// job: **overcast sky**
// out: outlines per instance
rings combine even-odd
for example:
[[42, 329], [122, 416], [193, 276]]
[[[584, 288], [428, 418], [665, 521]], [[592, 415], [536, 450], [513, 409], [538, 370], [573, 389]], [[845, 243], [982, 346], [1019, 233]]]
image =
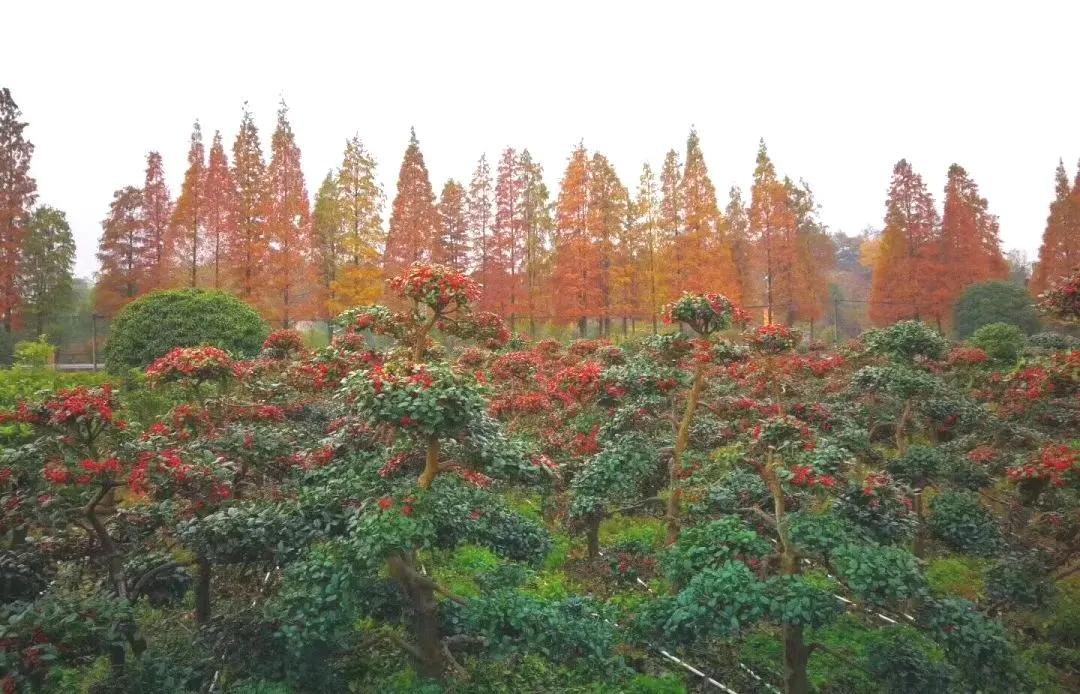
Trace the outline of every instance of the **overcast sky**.
[[494, 159], [505, 146], [527, 147], [541, 163], [553, 192], [572, 147], [580, 140], [609, 156], [632, 191], [645, 160], [657, 169], [668, 148], [683, 149], [691, 124], [699, 131], [710, 173], [723, 199], [733, 183], [748, 188], [758, 139], [764, 137], [779, 172], [810, 182], [830, 228], [851, 232], [880, 224], [891, 167], [905, 156], [924, 177], [940, 206], [947, 166], [955, 161], [967, 168], [1001, 220], [1003, 245], [1036, 253], [1053, 189], [1053, 169], [1063, 156], [1072, 175], [1080, 150], [1080, 91], [1076, 87], [1076, 29], [1080, 24], [1080, 2], [674, 2], [382, 2], [61, 2], [10, 0], [0, 12], [0, 85], [10, 87], [36, 147], [32, 168], [43, 202], [66, 210], [78, 242], [77, 273], [92, 273], [101, 221], [115, 188], [141, 183], [147, 150], [160, 150], [174, 196], [180, 187], [192, 121], [200, 118], [207, 141], [220, 128], [230, 150], [245, 99], [251, 105], [267, 150], [278, 100], [287, 100], [312, 196], [326, 171], [339, 163], [344, 141], [356, 131], [376, 157], [390, 199], [410, 127], [415, 125], [437, 194], [448, 176], [467, 181], [481, 152]]

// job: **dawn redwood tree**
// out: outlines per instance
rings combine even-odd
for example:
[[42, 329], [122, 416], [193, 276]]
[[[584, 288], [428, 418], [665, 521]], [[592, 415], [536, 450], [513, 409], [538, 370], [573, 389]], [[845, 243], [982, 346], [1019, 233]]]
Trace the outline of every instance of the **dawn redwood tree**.
[[320, 186], [315, 197], [312, 212], [312, 232], [313, 254], [320, 290], [326, 301], [326, 309], [332, 313], [338, 302], [335, 284], [342, 271], [343, 262], [342, 225], [340, 198], [337, 188], [337, 178], [333, 171], [329, 171]]
[[680, 183], [682, 164], [677, 151], [673, 149], [668, 151], [662, 165], [659, 178], [660, 194], [660, 244], [662, 261], [661, 266], [664, 270], [663, 291], [663, 301], [671, 301], [681, 296], [687, 287], [686, 259], [683, 255], [683, 246], [679, 240], [682, 229], [681, 214], [682, 206], [680, 198], [681, 188]]
[[932, 271], [929, 266], [928, 255], [935, 246], [939, 233], [939, 219], [932, 198], [922, 179], [903, 158], [895, 165], [886, 204], [885, 225], [881, 235], [880, 246], [873, 271], [869, 313], [871, 320], [878, 325], [884, 325], [906, 318], [919, 318], [922, 313], [922, 304], [934, 289]]
[[639, 181], [636, 197], [633, 202], [633, 221], [641, 246], [641, 251], [638, 257], [636, 274], [642, 283], [640, 304], [643, 309], [643, 315], [649, 319], [654, 334], [658, 333], [658, 318], [663, 305], [662, 296], [662, 268], [661, 263], [662, 239], [660, 231], [660, 200], [658, 183], [650, 165], [645, 162]]
[[445, 253], [445, 263], [459, 272], [464, 272], [468, 269], [469, 241], [466, 212], [466, 192], [462, 184], [452, 179], [448, 179], [442, 189], [437, 207], [440, 223], [441, 245]]
[[340, 269], [332, 288], [335, 298], [330, 307], [336, 313], [349, 307], [375, 302], [381, 297], [382, 279], [379, 254], [385, 240], [382, 224], [383, 205], [385, 198], [381, 185], [376, 178], [376, 161], [366, 149], [358, 136], [354, 135], [346, 144], [342, 163], [337, 175], [336, 188], [339, 198], [338, 205], [341, 227], [339, 234]]
[[225, 241], [225, 252], [230, 276], [228, 286], [241, 300], [256, 306], [261, 306], [267, 275], [268, 239], [266, 229], [268, 206], [268, 180], [257, 128], [245, 104], [241, 124], [233, 145], [232, 176], [236, 191], [235, 222], [232, 226], [233, 236]]
[[311, 317], [311, 312], [317, 301], [312, 252], [311, 221], [308, 195], [301, 166], [301, 154], [287, 116], [287, 107], [283, 101], [278, 110], [277, 126], [272, 138], [270, 163], [267, 170], [268, 189], [268, 210], [266, 228], [268, 247], [267, 259], [269, 275], [266, 284], [269, 291], [269, 315], [280, 327], [289, 328], [294, 321]]
[[529, 323], [529, 334], [535, 336], [537, 319], [550, 316], [550, 298], [546, 291], [550, 286], [550, 248], [553, 225], [549, 200], [549, 191], [543, 179], [543, 170], [541, 165], [533, 159], [527, 148], [521, 152], [519, 163], [522, 193], [521, 207], [524, 232], [523, 265], [523, 299], [519, 302]]
[[99, 240], [97, 258], [100, 265], [95, 298], [97, 311], [107, 316], [112, 316], [126, 304], [149, 289], [146, 285], [146, 269], [143, 264], [147, 242], [143, 220], [143, 190], [129, 185], [115, 192], [107, 217], [102, 222], [102, 234]]
[[396, 276], [413, 262], [433, 260], [441, 255], [438, 243], [439, 224], [434, 195], [428, 173], [415, 131], [411, 128], [409, 144], [405, 152], [398, 178], [396, 195], [393, 201], [383, 260], [383, 276], [388, 279]]
[[609, 159], [600, 153], [594, 153], [589, 165], [587, 232], [587, 242], [597, 263], [593, 273], [596, 279], [597, 301], [596, 312], [601, 332], [605, 336], [609, 334], [611, 320], [614, 315], [614, 297], [612, 275], [618, 241], [628, 221], [629, 201], [628, 191], [619, 179]]
[[940, 323], [951, 315], [953, 305], [966, 287], [976, 283], [1005, 278], [1009, 271], [1001, 251], [997, 218], [989, 213], [987, 201], [979, 195], [978, 187], [962, 167], [953, 163], [948, 171], [940, 233], [936, 245], [929, 253], [930, 280], [929, 285], [932, 290], [924, 299], [929, 313]]
[[205, 198], [206, 160], [200, 123], [196, 121], [193, 127], [188, 155], [188, 166], [169, 226], [168, 245], [171, 261], [176, 273], [176, 282], [182, 286], [196, 287], [198, 283], [198, 271], [200, 264], [205, 258], [207, 250], [205, 246], [206, 203]]
[[40, 206], [31, 213], [23, 243], [22, 258], [20, 268], [19, 289], [22, 302], [20, 312], [26, 324], [32, 328], [34, 335], [43, 335], [48, 322], [69, 306], [73, 298], [73, 269], [75, 257], [75, 242], [64, 212], [48, 206]]
[[676, 242], [682, 246], [676, 255], [685, 262], [686, 292], [718, 291], [737, 303], [742, 301], [730, 243], [725, 234], [725, 224], [718, 207], [715, 188], [708, 173], [696, 131], [692, 129], [687, 139], [685, 165], [679, 184], [678, 199], [681, 207], [679, 216], [683, 229]]
[[551, 280], [555, 315], [560, 322], [577, 322], [580, 334], [584, 338], [589, 315], [599, 315], [602, 299], [600, 275], [601, 269], [600, 248], [589, 239], [590, 206], [589, 202], [590, 171], [588, 154], [583, 144], [579, 144], [572, 153], [560, 184], [560, 190], [556, 205], [553, 271]]
[[788, 312], [796, 290], [793, 280], [797, 277], [796, 266], [796, 222], [787, 187], [778, 179], [763, 140], [759, 143], [751, 197], [749, 228], [753, 246], [754, 267], [757, 274], [764, 277], [764, 299], [766, 307], [766, 324], [772, 324], [777, 318], [777, 313], [782, 309]]
[[147, 269], [146, 291], [168, 287], [171, 270], [167, 246], [169, 236], [169, 227], [174, 207], [170, 192], [166, 183], [161, 154], [152, 150], [148, 155], [143, 190], [143, 223], [145, 227], [146, 245], [144, 262]]
[[485, 155], [481, 155], [469, 184], [466, 201], [466, 221], [468, 232], [470, 254], [467, 269], [479, 277], [485, 272], [488, 260], [488, 249], [494, 216], [493, 211], [493, 202], [494, 194], [490, 168]]
[[481, 308], [492, 311], [509, 320], [512, 330], [515, 323], [515, 314], [520, 291], [520, 271], [524, 254], [523, 181], [520, 171], [518, 153], [508, 146], [503, 152], [497, 165], [494, 194], [495, 210], [494, 221], [487, 247], [487, 261], [477, 278], [484, 290], [481, 300]]
[[745, 306], [759, 302], [761, 280], [754, 270], [754, 251], [750, 233], [750, 221], [747, 207], [742, 198], [742, 193], [736, 185], [729, 190], [729, 200], [723, 212], [726, 229], [726, 235], [731, 245], [732, 257], [738, 276], [740, 295]]
[[237, 195], [230, 168], [219, 131], [215, 131], [209, 155], [203, 191], [206, 262], [211, 277], [208, 283], [213, 289], [221, 289], [225, 286], [227, 270], [226, 244], [237, 235], [234, 226], [236, 222]]
[[798, 186], [786, 177], [784, 183], [792, 212], [795, 218], [794, 235], [791, 240], [791, 263], [786, 269], [789, 274], [783, 284], [789, 288], [788, 322], [803, 321], [809, 322], [812, 336], [814, 323], [824, 317], [824, 306], [829, 297], [829, 274], [836, 264], [836, 248], [825, 227], [818, 218], [818, 206], [808, 185], [802, 180]]
[[28, 123], [19, 120], [21, 113], [8, 88], [0, 88], [0, 314], [5, 332], [10, 334], [14, 326], [14, 317], [19, 302], [18, 285], [20, 255], [27, 222], [32, 207], [36, 199], [37, 188], [35, 179], [28, 174], [34, 147], [22, 134]]
[[1055, 175], [1055, 197], [1051, 204], [1047, 222], [1030, 286], [1032, 293], [1038, 296], [1080, 266], [1080, 167], [1075, 182], [1070, 186], [1063, 162], [1059, 160]]

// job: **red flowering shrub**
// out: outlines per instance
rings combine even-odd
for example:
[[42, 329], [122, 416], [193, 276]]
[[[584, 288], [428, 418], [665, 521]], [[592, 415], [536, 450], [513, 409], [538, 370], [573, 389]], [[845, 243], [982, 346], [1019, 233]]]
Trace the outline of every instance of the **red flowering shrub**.
[[739, 308], [729, 299], [721, 294], [710, 292], [701, 294], [685, 294], [676, 301], [665, 306], [662, 311], [662, 319], [668, 324], [679, 322], [684, 323], [700, 335], [706, 336], [735, 324], [741, 324], [749, 321], [749, 315]]
[[1036, 459], [1026, 464], [1011, 468], [1006, 471], [1009, 480], [1015, 483], [1020, 483], [1028, 481], [1046, 481], [1056, 487], [1064, 487], [1068, 483], [1075, 483], [1077, 475], [1080, 474], [1080, 457], [1069, 446], [1061, 444], [1053, 444], [1045, 447], [1040, 451]]
[[278, 359], [284, 359], [296, 357], [304, 352], [305, 348], [302, 336], [294, 330], [288, 329], [280, 329], [271, 333], [264, 342], [262, 346], [263, 353], [271, 358]]
[[577, 366], [568, 367], [556, 373], [549, 384], [549, 391], [551, 395], [568, 405], [574, 402], [581, 402], [593, 396], [598, 392], [602, 367], [597, 362], [587, 361]]
[[984, 364], [988, 359], [987, 353], [982, 349], [975, 347], [970, 347], [960, 346], [951, 350], [947, 358], [948, 362], [951, 366], [976, 366]]
[[146, 374], [151, 384], [159, 384], [175, 382], [187, 383], [196, 386], [206, 382], [214, 382], [223, 383], [234, 376], [234, 361], [225, 351], [215, 347], [205, 346], [203, 347], [186, 347], [176, 348], [153, 362], [146, 370]]
[[743, 337], [751, 349], [762, 354], [779, 354], [795, 349], [801, 337], [799, 332], [782, 324], [771, 324], [757, 327], [744, 332]]
[[479, 284], [465, 275], [443, 265], [414, 263], [404, 272], [388, 281], [391, 290], [402, 296], [435, 309], [445, 309], [452, 306], [463, 308], [479, 299], [481, 291]]
[[1061, 320], [1068, 321], [1075, 321], [1080, 320], [1080, 268], [1075, 268], [1068, 277], [1064, 278], [1057, 284], [1040, 295], [1039, 309]]

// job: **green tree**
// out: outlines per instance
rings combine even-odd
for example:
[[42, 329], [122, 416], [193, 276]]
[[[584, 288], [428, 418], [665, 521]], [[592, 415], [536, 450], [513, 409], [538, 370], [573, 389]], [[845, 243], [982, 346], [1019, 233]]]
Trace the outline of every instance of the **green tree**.
[[64, 212], [44, 205], [34, 210], [29, 219], [23, 243], [19, 277], [19, 288], [22, 299], [21, 311], [34, 336], [43, 334], [47, 324], [70, 305], [73, 297], [73, 268], [75, 253], [75, 242]]
[[1021, 287], [1010, 282], [996, 281], [975, 284], [968, 287], [960, 296], [954, 307], [954, 323], [957, 336], [962, 339], [966, 338], [983, 326], [999, 322], [1015, 325], [1027, 334], [1037, 332], [1041, 326], [1032, 297]]
[[231, 295], [222, 292], [190, 288], [151, 292], [126, 305], [112, 323], [105, 351], [106, 368], [114, 373], [129, 368], [141, 368], [178, 347], [214, 346], [226, 350], [235, 358], [249, 358], [258, 354], [268, 333], [268, 327], [253, 308]]

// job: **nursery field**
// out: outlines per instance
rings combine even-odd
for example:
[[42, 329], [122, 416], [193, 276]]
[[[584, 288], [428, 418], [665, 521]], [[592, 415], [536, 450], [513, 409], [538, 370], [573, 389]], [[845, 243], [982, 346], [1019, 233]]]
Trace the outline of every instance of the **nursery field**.
[[342, 312], [330, 345], [313, 349], [292, 329], [260, 334], [255, 318], [230, 348], [123, 342], [124, 320], [116, 321], [105, 356], [126, 367], [78, 384], [13, 385], [0, 421], [6, 431], [0, 466], [0, 692], [213, 692], [275, 694], [310, 692], [528, 692], [651, 693], [1072, 692], [1080, 689], [1080, 343], [1067, 332], [1076, 315], [1076, 289], [1047, 299], [1063, 330], [1027, 335], [1005, 323], [984, 326], [963, 343], [951, 343], [932, 325], [905, 320], [828, 348], [781, 324], [759, 325], [720, 293], [688, 294], [665, 307], [659, 334], [629, 339], [533, 340], [512, 333], [499, 316], [474, 310], [481, 290], [471, 278], [443, 266], [417, 264], [390, 281], [386, 302]]

